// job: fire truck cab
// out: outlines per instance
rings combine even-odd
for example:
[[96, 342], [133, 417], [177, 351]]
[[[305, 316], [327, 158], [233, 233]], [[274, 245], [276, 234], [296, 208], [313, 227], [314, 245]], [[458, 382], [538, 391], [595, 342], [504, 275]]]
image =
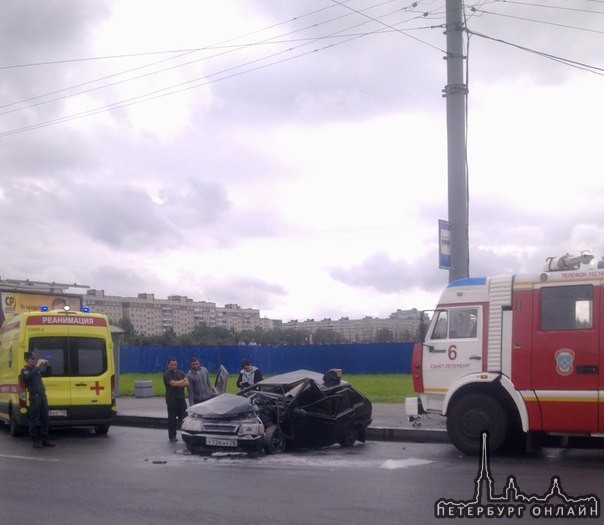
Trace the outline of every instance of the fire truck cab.
[[604, 437], [604, 268], [589, 266], [593, 256], [584, 251], [580, 256], [567, 255], [556, 258], [548, 258], [543, 272], [533, 274], [463, 279], [450, 283], [443, 293], [426, 329], [424, 341], [415, 345], [412, 361], [413, 383], [424, 411], [447, 415], [447, 430], [451, 441], [462, 452], [473, 455], [480, 452], [482, 432], [488, 432], [490, 452], [494, 452], [528, 434], [543, 435]]

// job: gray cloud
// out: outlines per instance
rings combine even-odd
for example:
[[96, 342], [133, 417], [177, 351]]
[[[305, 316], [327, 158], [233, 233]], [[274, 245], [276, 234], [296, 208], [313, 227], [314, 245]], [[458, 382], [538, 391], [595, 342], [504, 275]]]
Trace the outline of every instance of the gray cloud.
[[143, 269], [137, 270], [114, 264], [101, 264], [84, 273], [81, 278], [86, 279], [80, 283], [90, 285], [97, 283], [104, 283], [108, 288], [104, 290], [105, 295], [116, 295], [134, 297], [143, 292], [153, 293], [155, 290], [149, 288], [149, 280], [150, 276]]
[[[435, 290], [442, 288], [442, 277], [432, 271], [433, 265], [417, 263], [411, 264], [404, 260], [395, 260], [384, 253], [376, 253], [355, 266], [344, 268], [332, 268], [329, 273], [333, 279], [353, 287], [364, 288], [371, 288], [379, 292], [388, 294], [414, 290], [421, 288]], [[437, 257], [434, 253], [433, 261], [437, 262]]]
[[[308, 195], [308, 216], [291, 216], [280, 207], [280, 191], [286, 186], [308, 188], [306, 168], [256, 144], [282, 129], [295, 144], [297, 132], [318, 133], [343, 122], [357, 125], [384, 117], [445, 120], [444, 102], [440, 92], [446, 81], [442, 34], [443, 2], [421, 2], [413, 13], [403, 11], [386, 19], [390, 25], [430, 10], [431, 16], [400, 27], [426, 27], [400, 34], [373, 22], [352, 28], [368, 19], [341, 6], [314, 0], [302, 3], [268, 0], [260, 2], [238, 2], [259, 24], [240, 31], [290, 21], [276, 29], [240, 40], [249, 43], [309, 25], [279, 45], [255, 46], [178, 70], [178, 78], [149, 77], [131, 90], [133, 95], [246, 63], [268, 54], [299, 45], [295, 39], [317, 37], [342, 29], [376, 33], [185, 93], [136, 107], [153, 115], [161, 131], [163, 113], [153, 111], [169, 100], [190, 105], [189, 121], [167, 136], [138, 128], [126, 109], [16, 135], [0, 137], [0, 217], [5, 255], [0, 271], [10, 277], [84, 282], [123, 295], [146, 291], [162, 296], [174, 293], [225, 303], [266, 307], [295, 300], [287, 282], [265, 281], [244, 274], [251, 260], [241, 257], [241, 270], [231, 278], [203, 279], [186, 268], [174, 268], [171, 277], [183, 287], [175, 291], [158, 276], [162, 255], [172, 256], [165, 264], [173, 264], [181, 249], [197, 257], [208, 251], [219, 262], [217, 251], [237, 259], [241, 245], [253, 254], [255, 239], [276, 239], [288, 246], [304, 245], [304, 252], [278, 253], [280, 262], [309, 269], [309, 294], [313, 278], [323, 275], [322, 245], [309, 235], [331, 228], [317, 219]], [[561, 193], [579, 173], [555, 181], [549, 172], [526, 174], [542, 182], [533, 207], [516, 198], [524, 191], [502, 176], [480, 181], [514, 153], [511, 139], [475, 147], [474, 135], [488, 136], [489, 129], [478, 129], [470, 122], [471, 155], [489, 156], [480, 170], [470, 173], [470, 263], [473, 276], [540, 269], [546, 256], [601, 245], [602, 218], [597, 205], [603, 190], [595, 190], [556, 209], [548, 208], [548, 192]], [[425, 245], [410, 248], [409, 258], [389, 255], [387, 247], [401, 240], [401, 232], [383, 235], [384, 246], [367, 248], [365, 255], [328, 269], [334, 282], [389, 300], [398, 294], [424, 290], [436, 293], [446, 284], [447, 273], [437, 268], [436, 219], [446, 218], [446, 173], [443, 165], [441, 184], [426, 183], [417, 173], [425, 162], [416, 152], [439, 149], [418, 147], [426, 143], [442, 144], [445, 140], [444, 134], [431, 137], [418, 133], [418, 144], [400, 140], [393, 158], [410, 189], [400, 197], [400, 208], [391, 210], [392, 224], [405, 214], [405, 227], [427, 231]], [[10, 1], [4, 5], [0, 28], [0, 65], [40, 62], [92, 56], [104, 23], [111, 19], [114, 1]], [[582, 62], [602, 59], [600, 37], [558, 26], [521, 21], [513, 15], [546, 22], [554, 11], [537, 5], [481, 2], [475, 5], [510, 17], [481, 14], [469, 19], [471, 29]], [[472, 37], [470, 51], [470, 109], [474, 92], [510, 83], [551, 86], [565, 82], [578, 71], [502, 44]], [[102, 60], [3, 70], [0, 99], [7, 104], [124, 70], [122, 60]], [[316, 183], [316, 195], [333, 200], [333, 214], [348, 235], [340, 251], [374, 218], [373, 193], [379, 184], [370, 178], [357, 207], [340, 205], [348, 187]], [[0, 116], [0, 131], [63, 116], [111, 100], [106, 92], [93, 92], [89, 100], [69, 99]], [[211, 7], [177, 2], [171, 6], [171, 27], [192, 16], [209, 15]], [[318, 151], [302, 151], [308, 159], [327, 160], [337, 171], [338, 159], [328, 158], [331, 148], [341, 148], [335, 140]], [[597, 18], [564, 11], [564, 24], [588, 27], [597, 23]], [[139, 40], [148, 28], [142, 15], [132, 38], [149, 51], [157, 50], [154, 40]], [[270, 241], [258, 245], [256, 262], [274, 259]], [[395, 2], [367, 13], [376, 17], [411, 3]], [[232, 36], [232, 19], [213, 21], [227, 37]], [[537, 111], [517, 115], [520, 124], [539, 119]], [[299, 50], [313, 50], [336, 41], [323, 39]], [[564, 160], [572, 154], [559, 147], [548, 155]], [[204, 34], [190, 34], [189, 41], [205, 46]], [[145, 56], [128, 62], [139, 66], [157, 59]], [[121, 52], [130, 52], [134, 42], [123, 39]], [[377, 165], [389, 151], [373, 152]], [[357, 10], [368, 6], [355, 0], [347, 3]], [[322, 25], [329, 18], [345, 14], [351, 16]], [[298, 16], [330, 6], [306, 19]], [[385, 231], [394, 230], [384, 212]], [[344, 154], [355, 160], [355, 145]], [[415, 252], [421, 250], [424, 260], [417, 261]], [[293, 57], [295, 50], [275, 58]], [[327, 316], [347, 315], [325, 310]], [[360, 186], [352, 178], [346, 184]], [[485, 196], [485, 188], [496, 196]]]
[[274, 303], [276, 298], [285, 296], [287, 292], [286, 288], [280, 284], [274, 283], [251, 277], [239, 276], [235, 276], [227, 280], [210, 278], [204, 279], [202, 284], [203, 288], [204, 297], [211, 297], [211, 300], [223, 304], [238, 304], [243, 307], [247, 307], [269, 309]]

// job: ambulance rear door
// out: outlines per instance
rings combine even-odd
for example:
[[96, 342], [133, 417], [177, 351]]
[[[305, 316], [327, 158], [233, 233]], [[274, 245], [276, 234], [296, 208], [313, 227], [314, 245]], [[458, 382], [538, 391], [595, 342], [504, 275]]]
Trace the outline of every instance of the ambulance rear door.
[[101, 406], [110, 407], [112, 403], [112, 388], [111, 377], [114, 373], [113, 358], [113, 350], [111, 340], [105, 319], [96, 317], [89, 317], [95, 323], [91, 326], [85, 325], [70, 325], [69, 330], [68, 349], [71, 398], [74, 414], [78, 419], [87, 418], [89, 414], [95, 415], [96, 410], [88, 411], [86, 407]]
[[37, 358], [47, 359], [51, 369], [51, 374], [43, 379], [49, 404], [50, 417], [66, 418], [68, 414], [68, 408], [71, 404], [71, 382], [69, 376], [69, 360], [67, 336], [63, 331], [63, 335], [56, 335], [56, 329], [42, 329], [29, 337], [28, 350], [34, 352]]
[[[29, 339], [29, 350], [35, 352], [37, 357], [47, 359], [51, 367], [51, 374], [44, 378], [49, 405], [51, 420], [83, 420], [110, 417], [112, 400], [112, 386], [111, 377], [114, 373], [112, 346], [106, 319], [99, 316], [87, 316], [71, 313], [68, 317], [63, 314], [31, 317], [27, 323], [37, 325], [30, 328]], [[106, 406], [106, 410], [96, 410], [94, 406]]]

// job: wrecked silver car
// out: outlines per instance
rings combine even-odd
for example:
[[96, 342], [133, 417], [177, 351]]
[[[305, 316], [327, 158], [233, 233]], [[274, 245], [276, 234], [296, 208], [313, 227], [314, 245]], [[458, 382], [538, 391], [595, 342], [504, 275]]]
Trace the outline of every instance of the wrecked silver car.
[[216, 450], [241, 450], [254, 452], [279, 453], [288, 449], [322, 447], [338, 443], [342, 446], [352, 446], [357, 440], [363, 442], [372, 417], [372, 406], [370, 401], [348, 383], [341, 380], [341, 371], [333, 369], [324, 374], [306, 370], [300, 370], [271, 377], [247, 388], [236, 394], [223, 394], [202, 403], [190, 407], [181, 428], [183, 441], [192, 453]]

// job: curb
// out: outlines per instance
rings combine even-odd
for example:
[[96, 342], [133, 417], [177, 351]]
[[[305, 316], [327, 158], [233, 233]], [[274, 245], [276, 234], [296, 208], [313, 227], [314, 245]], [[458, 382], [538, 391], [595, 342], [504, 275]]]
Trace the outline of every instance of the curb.
[[427, 443], [449, 443], [450, 441], [446, 430], [436, 429], [428, 429], [414, 428], [406, 429], [402, 428], [374, 427], [367, 427], [366, 435], [368, 439], [378, 441], [406, 442]]
[[[377, 427], [368, 426], [366, 433], [367, 439], [377, 441], [404, 442], [429, 443], [450, 443], [446, 430], [441, 429], [403, 428]], [[149, 428], [167, 428], [167, 418], [124, 415], [115, 415], [112, 424], [118, 426], [125, 426]]]
[[123, 416], [118, 415], [114, 417], [112, 424], [118, 426], [144, 427], [147, 428], [167, 428], [167, 418], [142, 416], [122, 415]]

